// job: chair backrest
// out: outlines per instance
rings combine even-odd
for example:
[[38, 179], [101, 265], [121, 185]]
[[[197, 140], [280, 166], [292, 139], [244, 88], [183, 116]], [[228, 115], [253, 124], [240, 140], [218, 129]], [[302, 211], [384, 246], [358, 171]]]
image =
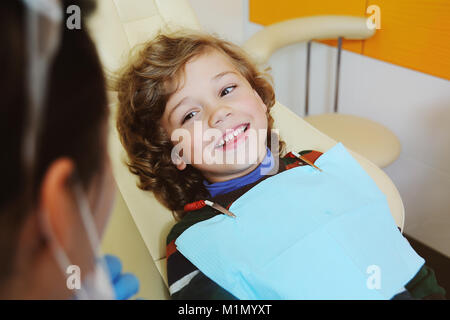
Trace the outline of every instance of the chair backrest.
[[[89, 30], [96, 44], [107, 78], [111, 76], [127, 61], [131, 49], [137, 45], [153, 38], [161, 31], [166, 32], [175, 31], [179, 29], [186, 29], [200, 30], [201, 28], [192, 9], [187, 0], [102, 0], [97, 2], [97, 10], [88, 23]], [[108, 146], [111, 158], [114, 175], [118, 188], [157, 267], [167, 284], [167, 279], [165, 271], [165, 239], [171, 227], [175, 222], [171, 212], [160, 204], [150, 192], [145, 192], [137, 188], [137, 177], [131, 174], [125, 164], [126, 154], [121, 144], [115, 127], [117, 99], [114, 92], [108, 91], [112, 116], [110, 122]]]
[[[151, 39], [160, 31], [174, 31], [180, 28], [200, 30], [201, 28], [187, 0], [100, 0], [96, 12], [89, 24], [90, 31], [97, 45], [100, 57], [107, 73], [115, 71], [125, 62], [132, 47], [143, 42]], [[125, 163], [126, 155], [118, 137], [115, 127], [115, 116], [110, 121], [109, 148], [116, 182], [143, 239], [157, 267], [167, 284], [165, 265], [165, 239], [170, 229], [175, 222], [171, 212], [160, 204], [155, 198], [152, 193], [143, 191], [136, 187], [137, 177], [130, 173]], [[337, 143], [310, 125], [287, 108], [278, 103], [273, 108], [273, 115], [275, 122], [275, 127], [280, 129], [281, 136], [287, 145], [287, 150], [296, 150], [313, 149], [325, 152]], [[350, 150], [352, 154], [375, 181], [380, 188], [387, 196], [390, 207], [398, 226], [403, 226], [403, 205], [397, 190], [386, 174], [372, 163], [366, 159]], [[116, 108], [117, 101], [113, 92], [110, 96], [110, 103], [113, 114]]]
[[134, 46], [154, 38], [161, 31], [175, 31], [179, 29], [189, 29], [200, 30], [201, 27], [192, 9], [187, 0], [103, 0], [97, 2], [97, 9], [95, 14], [89, 22], [89, 28], [96, 43], [101, 60], [107, 72], [114, 72], [125, 63], [130, 51]]

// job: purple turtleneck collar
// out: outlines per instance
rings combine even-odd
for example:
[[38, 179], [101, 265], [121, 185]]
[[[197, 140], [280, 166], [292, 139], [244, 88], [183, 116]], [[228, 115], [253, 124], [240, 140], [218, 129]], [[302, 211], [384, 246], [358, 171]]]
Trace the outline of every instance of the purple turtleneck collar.
[[269, 173], [274, 166], [274, 159], [272, 154], [267, 146], [267, 152], [265, 157], [258, 167], [256, 169], [244, 176], [233, 179], [226, 181], [214, 183], [210, 183], [205, 180], [204, 183], [205, 186], [210, 193], [212, 197], [230, 192], [248, 184], [250, 184], [257, 181], [261, 178]]

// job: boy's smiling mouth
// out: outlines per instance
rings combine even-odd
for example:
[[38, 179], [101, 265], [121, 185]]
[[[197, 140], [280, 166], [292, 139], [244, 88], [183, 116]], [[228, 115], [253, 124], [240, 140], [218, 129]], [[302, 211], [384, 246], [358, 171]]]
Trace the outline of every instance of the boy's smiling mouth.
[[245, 136], [245, 132], [247, 131], [250, 126], [250, 123], [246, 123], [236, 126], [233, 130], [227, 129], [226, 132], [219, 141], [215, 148], [223, 148], [226, 150], [230, 149], [235, 147], [238, 141]]

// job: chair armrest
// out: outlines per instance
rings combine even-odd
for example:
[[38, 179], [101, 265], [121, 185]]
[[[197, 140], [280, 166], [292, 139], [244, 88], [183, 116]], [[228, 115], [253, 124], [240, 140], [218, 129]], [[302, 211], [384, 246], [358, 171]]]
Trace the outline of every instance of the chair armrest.
[[375, 29], [369, 29], [366, 22], [367, 18], [361, 17], [330, 15], [321, 15], [319, 16], [305, 17], [288, 20], [270, 25], [255, 34], [244, 43], [244, 49], [254, 58], [256, 62], [262, 64], [266, 63], [272, 54], [277, 50], [285, 46], [300, 42], [316, 39], [335, 39], [339, 37], [352, 40], [360, 40], [369, 38], [375, 33]]

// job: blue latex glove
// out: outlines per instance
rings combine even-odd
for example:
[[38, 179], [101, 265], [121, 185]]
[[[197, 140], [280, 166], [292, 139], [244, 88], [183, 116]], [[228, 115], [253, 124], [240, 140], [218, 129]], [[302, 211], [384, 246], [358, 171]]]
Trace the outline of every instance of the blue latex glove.
[[115, 293], [115, 298], [118, 300], [126, 300], [130, 298], [134, 295], [139, 291], [139, 281], [137, 277], [133, 274], [129, 273], [122, 273], [122, 264], [119, 258], [115, 256], [106, 254], [104, 258], [110, 274], [111, 280]]

